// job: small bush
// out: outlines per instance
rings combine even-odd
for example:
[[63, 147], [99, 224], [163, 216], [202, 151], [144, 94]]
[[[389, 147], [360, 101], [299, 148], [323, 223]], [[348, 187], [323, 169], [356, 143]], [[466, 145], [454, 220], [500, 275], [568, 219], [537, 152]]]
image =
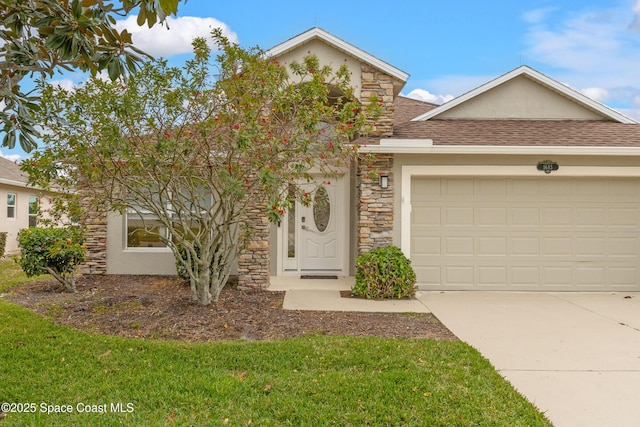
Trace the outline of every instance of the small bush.
[[356, 261], [356, 282], [352, 290], [354, 295], [371, 299], [392, 298], [415, 298], [416, 286], [416, 276], [409, 259], [408, 260], [397, 246], [387, 246], [378, 248], [359, 256]]
[[[184, 263], [188, 262], [188, 257], [187, 250], [182, 246], [178, 246], [178, 250], [183, 262], [181, 262], [179, 259], [176, 259], [176, 267], [177, 275], [181, 278], [186, 280], [190, 280], [190, 277], [186, 267], [184, 266], [183, 261]], [[212, 260], [210, 267], [210, 275], [213, 275], [215, 268], [215, 262]], [[195, 251], [198, 256], [200, 256], [200, 250], [198, 246], [195, 246]], [[191, 262], [192, 268], [194, 264], [194, 261], [192, 258]]]
[[3, 255], [4, 256], [6, 245], [7, 236], [7, 232], [0, 232], [0, 259]]
[[76, 291], [75, 279], [77, 267], [85, 260], [86, 254], [84, 246], [84, 234], [77, 228], [40, 228], [32, 227], [19, 231], [18, 236], [18, 241], [21, 253], [17, 261], [28, 277], [49, 273], [64, 286], [65, 290], [72, 292]]

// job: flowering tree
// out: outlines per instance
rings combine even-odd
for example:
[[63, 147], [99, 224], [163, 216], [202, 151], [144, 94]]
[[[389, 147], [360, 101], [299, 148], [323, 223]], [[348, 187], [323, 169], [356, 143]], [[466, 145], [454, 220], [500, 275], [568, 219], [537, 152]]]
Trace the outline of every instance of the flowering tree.
[[147, 64], [124, 85], [95, 79], [72, 92], [50, 87], [43, 90], [44, 112], [42, 119], [48, 129], [45, 148], [24, 164], [34, 183], [45, 187], [54, 186], [66, 190], [81, 189], [80, 193], [88, 195], [92, 208], [126, 212], [145, 223], [145, 234], [154, 236], [173, 251], [177, 262], [189, 278], [194, 300], [205, 305], [216, 300], [228, 278], [231, 267], [251, 232], [241, 219], [249, 203], [267, 205], [266, 216], [275, 223], [296, 199], [308, 203], [312, 197], [309, 190], [299, 190], [294, 184], [311, 180], [310, 169], [331, 177], [350, 165], [358, 149], [348, 143], [361, 132], [369, 116], [375, 116], [379, 104], [373, 98], [367, 113], [353, 97], [346, 65], [337, 70], [320, 65], [317, 58], [311, 55], [286, 69], [257, 48], [245, 49], [231, 43], [215, 30], [213, 36], [221, 51], [212, 65], [211, 53], [204, 39], [194, 40], [195, 57], [182, 68], [168, 67], [164, 60]]

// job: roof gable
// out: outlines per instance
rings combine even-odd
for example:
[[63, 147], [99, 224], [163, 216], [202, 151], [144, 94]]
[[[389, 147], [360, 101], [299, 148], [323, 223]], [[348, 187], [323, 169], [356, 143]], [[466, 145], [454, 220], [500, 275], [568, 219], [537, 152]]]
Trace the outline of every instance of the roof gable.
[[526, 66], [522, 66], [424, 114], [411, 120], [422, 121], [435, 118], [442, 119], [469, 119], [482, 120], [493, 119], [512, 120], [516, 119], [533, 120], [585, 120], [608, 121], [630, 124], [636, 122], [632, 119]]
[[266, 52], [267, 56], [278, 57], [286, 54], [302, 46], [315, 40], [319, 40], [344, 53], [381, 71], [403, 83], [407, 81], [409, 74], [366, 52], [318, 27], [315, 27], [284, 42], [270, 49]]

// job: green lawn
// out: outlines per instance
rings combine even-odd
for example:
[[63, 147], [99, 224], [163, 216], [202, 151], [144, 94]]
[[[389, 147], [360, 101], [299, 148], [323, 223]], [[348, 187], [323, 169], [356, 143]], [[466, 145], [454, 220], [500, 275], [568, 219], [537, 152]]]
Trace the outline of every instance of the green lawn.
[[0, 294], [6, 290], [21, 283], [32, 282], [36, 280], [50, 280], [52, 276], [46, 275], [40, 276], [29, 279], [25, 276], [20, 267], [12, 258], [2, 260], [0, 257]]
[[[461, 342], [371, 338], [354, 338], [319, 336], [269, 342], [221, 342], [206, 344], [146, 341], [87, 334], [55, 325], [19, 306], [0, 300], [0, 402], [23, 404], [34, 413], [9, 413], [0, 426], [88, 426], [245, 425], [430, 426], [537, 426], [550, 425], [546, 418], [512, 388], [477, 351]], [[0, 263], [0, 290], [7, 278], [4, 263]], [[46, 413], [46, 411], [68, 409], [72, 413]], [[103, 413], [87, 413], [80, 410], [107, 411]], [[118, 403], [123, 412], [115, 412]]]

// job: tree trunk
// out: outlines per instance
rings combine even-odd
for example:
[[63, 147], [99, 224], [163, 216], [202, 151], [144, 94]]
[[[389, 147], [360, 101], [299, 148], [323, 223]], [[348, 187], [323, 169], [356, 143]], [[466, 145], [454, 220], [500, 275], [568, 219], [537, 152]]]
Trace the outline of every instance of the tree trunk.
[[208, 274], [201, 274], [197, 279], [193, 279], [197, 293], [197, 303], [201, 305], [209, 305], [213, 301], [212, 296], [209, 289], [209, 279]]

